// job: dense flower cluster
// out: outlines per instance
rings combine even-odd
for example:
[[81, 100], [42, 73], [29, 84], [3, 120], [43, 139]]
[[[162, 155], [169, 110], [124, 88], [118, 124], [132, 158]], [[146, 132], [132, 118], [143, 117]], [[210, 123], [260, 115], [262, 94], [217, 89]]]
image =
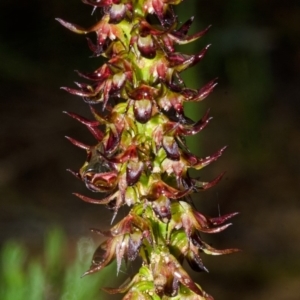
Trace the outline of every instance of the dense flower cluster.
[[[107, 238], [95, 252], [90, 269], [84, 274], [90, 274], [101, 270], [116, 258], [118, 271], [123, 260], [134, 261], [138, 255], [142, 258], [143, 263], [139, 271], [128, 284], [116, 289], [104, 288], [108, 293], [125, 293], [124, 299], [213, 299], [196, 284], [182, 267], [184, 258], [195, 271], [207, 271], [200, 257], [201, 252], [216, 255], [234, 252], [236, 249], [222, 250], [214, 249], [202, 240], [200, 233], [214, 233], [222, 231], [230, 225], [224, 223], [236, 213], [214, 218], [208, 217], [198, 212], [192, 204], [191, 194], [212, 187], [221, 179], [222, 175], [210, 182], [204, 182], [190, 176], [188, 170], [191, 168], [199, 170], [219, 158], [225, 148], [206, 158], [199, 158], [190, 152], [185, 143], [185, 136], [193, 135], [201, 131], [208, 123], [210, 119], [208, 112], [199, 121], [194, 122], [184, 114], [184, 103], [201, 101], [211, 93], [216, 84], [215, 79], [198, 90], [187, 88], [180, 77], [180, 73], [200, 61], [206, 53], [208, 46], [193, 56], [176, 52], [175, 46], [192, 42], [205, 34], [208, 28], [194, 35], [188, 35], [193, 17], [180, 26], [172, 7], [183, 0], [83, 0], [83, 2], [101, 10], [103, 14], [102, 19], [88, 30], [57, 18], [63, 26], [79, 34], [96, 33], [96, 41], [88, 40], [88, 44], [94, 56], [104, 56], [108, 61], [92, 73], [77, 73], [89, 83], [77, 83], [78, 89], [64, 88], [67, 92], [81, 97], [90, 106], [94, 119], [90, 120], [73, 113], [66, 113], [85, 125], [97, 141], [92, 147], [68, 138], [75, 145], [86, 150], [87, 160], [78, 172], [71, 171], [92, 191], [105, 194], [102, 199], [94, 199], [75, 193], [82, 200], [90, 203], [107, 205], [116, 214], [121, 206], [126, 205], [132, 208], [127, 216], [108, 231], [93, 230]], [[101, 109], [96, 109], [98, 103]]]

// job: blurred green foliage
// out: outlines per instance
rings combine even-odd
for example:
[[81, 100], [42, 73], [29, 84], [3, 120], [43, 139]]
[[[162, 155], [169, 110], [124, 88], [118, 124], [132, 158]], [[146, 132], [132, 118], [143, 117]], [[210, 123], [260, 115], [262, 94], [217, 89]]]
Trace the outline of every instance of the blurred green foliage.
[[44, 252], [42, 257], [31, 257], [23, 245], [14, 241], [9, 241], [5, 243], [1, 251], [0, 290], [0, 300], [22, 300], [27, 299], [34, 300], [49, 299], [74, 300], [105, 299], [105, 294], [99, 289], [108, 282], [108, 279], [115, 276], [115, 268], [114, 264], [106, 268], [98, 275], [81, 278], [81, 276], [87, 268], [95, 247], [92, 239], [82, 238], [78, 241], [75, 259], [68, 258], [67, 243], [66, 238], [61, 230], [56, 228], [49, 231], [45, 239]]

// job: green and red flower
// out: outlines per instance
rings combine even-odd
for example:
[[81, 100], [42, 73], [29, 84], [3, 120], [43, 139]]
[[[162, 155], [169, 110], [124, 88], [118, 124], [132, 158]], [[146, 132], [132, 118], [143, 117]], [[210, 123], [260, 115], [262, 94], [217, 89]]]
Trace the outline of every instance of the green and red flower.
[[70, 93], [81, 97], [90, 107], [93, 119], [89, 120], [74, 113], [66, 113], [87, 127], [96, 140], [95, 145], [89, 146], [68, 137], [71, 143], [87, 151], [87, 160], [79, 171], [70, 171], [77, 177], [83, 181], [88, 189], [101, 195], [100, 199], [94, 199], [78, 194], [74, 194], [85, 202], [107, 205], [114, 213], [114, 218], [121, 206], [126, 205], [131, 208], [127, 216], [108, 231], [92, 230], [108, 238], [95, 252], [91, 267], [84, 275], [94, 273], [99, 271], [116, 259], [118, 272], [122, 261], [134, 261], [139, 255], [143, 262], [139, 271], [128, 284], [116, 289], [104, 288], [108, 293], [125, 293], [124, 299], [213, 299], [194, 282], [181, 265], [185, 259], [195, 271], [207, 271], [200, 257], [201, 252], [213, 255], [225, 254], [237, 251], [236, 249], [222, 250], [214, 249], [202, 240], [201, 233], [217, 233], [227, 228], [231, 224], [224, 224], [237, 213], [212, 218], [205, 216], [197, 211], [192, 204], [191, 194], [212, 187], [221, 179], [222, 175], [209, 182], [204, 182], [189, 175], [189, 169], [200, 170], [221, 156], [225, 147], [208, 157], [200, 158], [190, 152], [185, 142], [185, 137], [200, 132], [208, 123], [210, 119], [208, 111], [199, 121], [194, 122], [185, 115], [184, 103], [201, 101], [211, 93], [216, 85], [216, 81], [212, 80], [198, 90], [187, 88], [180, 76], [183, 71], [199, 62], [208, 50], [208, 46], [195, 55], [188, 55], [176, 52], [176, 45], [189, 43], [203, 36], [209, 28], [189, 36], [188, 32], [193, 21], [193, 17], [180, 26], [173, 8], [183, 0], [82, 0], [102, 12], [102, 19], [88, 30], [57, 18], [63, 26], [79, 34], [96, 33], [95, 42], [88, 38], [88, 45], [95, 57], [104, 56], [108, 61], [91, 73], [78, 72], [79, 76], [85, 79], [85, 83], [76, 83], [77, 88], [62, 88]]

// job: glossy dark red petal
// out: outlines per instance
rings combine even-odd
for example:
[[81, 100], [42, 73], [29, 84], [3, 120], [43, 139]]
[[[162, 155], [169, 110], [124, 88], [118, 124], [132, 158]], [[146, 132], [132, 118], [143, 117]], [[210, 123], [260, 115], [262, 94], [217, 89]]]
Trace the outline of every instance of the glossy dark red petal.
[[178, 37], [184, 37], [188, 32], [194, 20], [194, 17], [193, 16], [185, 22], [182, 26], [173, 33], [175, 35]]
[[144, 168], [144, 166], [143, 162], [139, 161], [139, 162], [130, 161], [127, 165], [126, 174], [126, 181], [129, 187], [130, 186], [131, 186], [138, 182]]
[[85, 125], [93, 135], [98, 141], [102, 141], [104, 135], [102, 131], [98, 128], [99, 124], [99, 122], [97, 121], [91, 121], [74, 113], [72, 113], [64, 111], [63, 113], [64, 113], [76, 120]]
[[220, 225], [222, 224], [231, 218], [239, 214], [238, 212], [233, 212], [235, 213], [230, 213], [225, 215], [213, 218], [209, 218], [209, 221], [214, 225]]
[[177, 143], [174, 137], [169, 136], [165, 136], [163, 139], [162, 145], [165, 151], [166, 151], [167, 157], [173, 160], [179, 160], [180, 156], [179, 148]]
[[86, 150], [90, 150], [91, 147], [76, 140], [70, 137], [66, 136], [64, 137], [69, 140], [72, 144], [82, 149]]
[[134, 114], [137, 121], [143, 124], [144, 124], [147, 122], [148, 122], [152, 115], [152, 101], [144, 99], [143, 100], [139, 100], [134, 102]]
[[82, 195], [78, 193], [74, 193], [72, 194], [85, 202], [91, 203], [94, 204], [107, 204], [111, 201], [115, 199], [118, 195], [119, 192], [118, 191], [104, 198], [100, 199], [95, 199]]

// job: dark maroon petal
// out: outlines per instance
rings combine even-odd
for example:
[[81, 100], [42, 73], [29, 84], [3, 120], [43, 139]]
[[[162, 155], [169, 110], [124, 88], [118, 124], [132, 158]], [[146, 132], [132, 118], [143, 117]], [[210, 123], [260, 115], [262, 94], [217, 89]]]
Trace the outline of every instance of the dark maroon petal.
[[218, 225], [222, 224], [231, 218], [237, 215], [238, 214], [239, 214], [238, 212], [234, 212], [234, 213], [227, 214], [219, 217], [213, 218], [209, 218], [209, 221], [214, 225]]
[[170, 297], [174, 297], [178, 294], [179, 288], [179, 282], [177, 278], [175, 278], [171, 275], [170, 274], [167, 278], [166, 277], [167, 281], [164, 287], [164, 292], [165, 296]]
[[160, 35], [164, 32], [150, 25], [147, 21], [142, 19], [140, 23], [134, 26], [134, 27], [136, 30], [136, 37], [140, 36], [145, 37], [149, 35], [153, 36]]
[[194, 179], [192, 181], [194, 185], [195, 188], [200, 191], [201, 190], [205, 190], [212, 187], [218, 183], [222, 178], [224, 176], [225, 172], [221, 174], [216, 178], [210, 182], [202, 182], [198, 180]]
[[199, 53], [195, 55], [186, 55], [179, 53], [171, 53], [168, 57], [169, 62], [169, 66], [174, 68], [179, 72], [181, 72], [189, 67], [193, 66], [203, 58], [209, 47], [209, 45], [208, 45]]
[[103, 98], [102, 111], [105, 111], [105, 109], [109, 99], [110, 92], [112, 88], [112, 82], [109, 80], [107, 80], [104, 85], [103, 92]]
[[116, 74], [112, 77], [112, 81], [111, 94], [116, 94], [121, 91], [126, 82], [126, 73], [121, 72], [120, 74], [120, 72]]
[[122, 153], [119, 154], [119, 155], [111, 157], [111, 158], [106, 157], [102, 154], [105, 158], [108, 161], [114, 163], [123, 163], [131, 159], [133, 159], [137, 158], [137, 152], [136, 145], [130, 145], [127, 150]]
[[126, 175], [126, 180], [128, 185], [131, 186], [135, 184], [139, 179], [142, 173], [144, 166], [143, 162], [137, 162], [131, 161], [127, 164]]
[[99, 82], [97, 83], [102, 82], [112, 75], [112, 73], [108, 66], [106, 65], [105, 65], [100, 68], [92, 73], [86, 73], [80, 72], [77, 70], [74, 71], [79, 75], [79, 76], [89, 80]]
[[174, 200], [182, 198], [189, 194], [191, 191], [192, 187], [185, 190], [178, 190], [172, 187], [161, 181], [160, 181], [153, 184], [151, 191], [148, 195], [144, 197], [149, 198], [149, 200], [154, 200], [158, 199], [162, 195]]
[[61, 89], [66, 91], [71, 94], [82, 97], [90, 97], [95, 96], [95, 92], [91, 91], [88, 91], [78, 90], [66, 87], [61, 87]]
[[183, 88], [185, 89], [179, 89], [181, 90], [177, 93], [180, 93], [183, 97], [184, 95], [185, 100], [187, 101], [193, 99], [197, 94], [198, 93], [197, 90], [188, 88]]
[[164, 26], [166, 22], [165, 23], [164, 14], [164, 5], [163, 1], [159, 0], [152, 0], [152, 5], [156, 15], [157, 15], [158, 18], [162, 25]]
[[197, 63], [203, 58], [207, 51], [210, 45], [206, 46], [201, 52], [195, 55], [190, 56], [186, 56], [186, 57], [182, 63], [178, 65], [176, 65], [175, 69], [179, 72], [181, 72], [185, 70], [190, 67], [194, 66]]
[[67, 22], [59, 18], [54, 19], [59, 22], [62, 25], [68, 29], [76, 33], [83, 34], [87, 34], [89, 31], [78, 25]]
[[197, 231], [196, 231], [191, 235], [190, 240], [194, 246], [195, 245], [197, 248], [201, 249], [205, 246], [204, 245], [199, 232]]
[[158, 216], [161, 220], [166, 220], [164, 219], [170, 220], [171, 216], [171, 203], [168, 197], [161, 197], [159, 198], [153, 202], [152, 201], [152, 206], [154, 211]]
[[209, 219], [205, 216], [196, 210], [193, 210], [193, 214], [200, 226], [204, 228], [207, 227], [209, 227], [210, 223]]
[[86, 125], [89, 130], [98, 141], [100, 141], [102, 140], [104, 135], [101, 130], [97, 128], [99, 126], [99, 122], [97, 121], [91, 121], [74, 113], [70, 113], [65, 111], [62, 113], [64, 113], [78, 121], [83, 124]]
[[94, 44], [91, 39], [87, 37], [88, 38], [86, 38], [89, 49], [93, 52], [93, 56], [97, 57], [101, 55], [104, 51], [103, 47], [102, 45]]
[[97, 121], [91, 121], [85, 118], [74, 113], [66, 112], [68, 111], [63, 111], [63, 113], [64, 113], [78, 121], [83, 124], [87, 126], [94, 127], [98, 126], [99, 124], [99, 122]]
[[134, 216], [128, 215], [127, 216], [114, 226], [111, 230], [111, 234], [116, 237], [116, 236], [123, 235], [132, 231], [132, 227], [133, 217]]
[[180, 156], [180, 154], [177, 142], [175, 141], [174, 137], [169, 136], [165, 136], [163, 139], [162, 145], [165, 151], [166, 151], [167, 157], [173, 160], [179, 160]]
[[222, 255], [234, 253], [239, 252], [242, 250], [234, 248], [230, 249], [227, 249], [219, 250], [212, 247], [206, 243], [202, 241], [203, 246], [202, 246], [201, 250], [205, 253], [209, 255]]
[[213, 90], [217, 84], [216, 78], [208, 83], [198, 91], [197, 95], [196, 95], [190, 100], [193, 101], [201, 101], [205, 99]]
[[121, 3], [122, 4], [116, 4], [112, 5], [109, 11], [110, 19], [110, 23], [118, 23], [125, 17], [126, 11], [126, 7], [125, 5]]
[[137, 44], [138, 48], [142, 55], [143, 56], [150, 59], [154, 58], [156, 54], [156, 47], [151, 36], [149, 35], [144, 37], [140, 36], [139, 36], [137, 40]]
[[130, 234], [128, 247], [127, 254], [128, 260], [133, 261], [134, 261], [139, 253], [139, 250], [142, 244], [142, 234], [139, 232], [135, 232], [131, 234]]
[[109, 133], [109, 137], [106, 144], [105, 151], [106, 154], [111, 154], [115, 152], [118, 149], [120, 141], [120, 136], [116, 131], [115, 133], [111, 131]]
[[83, 101], [88, 104], [91, 105], [99, 104], [99, 103], [103, 101], [103, 94], [97, 96], [100, 96], [98, 97], [83, 97]]
[[183, 82], [180, 83], [176, 82], [170, 82], [166, 81], [165, 83], [164, 81], [163, 89], [166, 85], [171, 91], [178, 93], [182, 93], [183, 89], [183, 85], [182, 87]]
[[85, 196], [82, 195], [77, 193], [73, 193], [73, 195], [79, 198], [85, 202], [91, 203], [94, 204], [107, 204], [111, 201], [117, 197], [119, 192], [118, 191], [104, 198], [100, 199], [95, 199]]
[[151, 118], [152, 114], [152, 101], [144, 99], [145, 100], [139, 100], [134, 102], [134, 114], [137, 121], [143, 124], [147, 122]]
[[177, 268], [174, 272], [174, 277], [178, 279], [178, 281], [192, 291], [198, 295], [203, 296], [203, 293], [194, 282], [186, 272], [181, 268]]
[[176, 35], [178, 37], [184, 37], [188, 32], [194, 20], [194, 16], [193, 16], [188, 20], [177, 30], [172, 34]]
[[215, 161], [222, 155], [224, 151], [227, 147], [226, 146], [224, 147], [212, 155], [207, 157], [203, 159], [197, 159], [197, 162], [191, 166], [196, 169], [200, 169], [206, 166]]
[[180, 53], [170, 53], [168, 57], [170, 67], [174, 67], [182, 64], [193, 56], [190, 56], [184, 55]]
[[109, 47], [110, 43], [110, 40], [105, 40], [105, 41], [101, 43], [97, 42], [97, 44], [94, 44], [91, 39], [87, 37], [87, 39], [86, 37], [87, 43], [89, 48], [93, 53], [92, 57], [98, 57], [104, 53]]
[[76, 86], [83, 90], [87, 90], [87, 92], [93, 91], [92, 90], [91, 85], [89, 85], [85, 83], [74, 82]]
[[106, 192], [106, 189], [105, 191], [100, 189], [98, 188], [100, 187], [95, 186], [95, 185], [84, 178], [83, 179], [83, 180], [86, 186], [90, 191], [95, 192]]
[[[169, 29], [173, 29], [170, 27], [174, 26], [175, 28], [175, 23], [177, 19], [177, 18], [176, 14], [175, 14], [172, 6], [170, 5], [165, 7], [164, 12], [163, 19], [161, 20], [160, 21], [164, 28]], [[171, 1], [164, 1], [165, 4]], [[178, 2], [178, 0], [177, 0], [177, 4]], [[175, 2], [173, 1], [172, 1], [173, 3]], [[171, 2], [170, 4], [172, 4]]]
[[[195, 155], [189, 152], [186, 151], [182, 153], [182, 157], [187, 161], [190, 166], [194, 166], [195, 165], [199, 162], [199, 158]], [[181, 143], [180, 146], [182, 146]], [[186, 150], [188, 150], [187, 148]]]
[[217, 233], [221, 232], [228, 228], [228, 227], [232, 225], [231, 223], [218, 227], [210, 228], [201, 228], [200, 231], [206, 233], [211, 233], [209, 234]]
[[194, 135], [198, 133], [206, 127], [209, 122], [212, 118], [213, 117], [209, 117], [209, 110], [208, 110], [201, 120], [191, 125], [181, 125], [180, 128], [180, 133], [184, 135]]
[[82, 176], [86, 185], [88, 188], [92, 188], [92, 191], [107, 192], [112, 192], [115, 188], [117, 184], [118, 178], [118, 177], [115, 171], [110, 171], [112, 172], [100, 173], [84, 173]]
[[72, 144], [82, 149], [86, 150], [90, 150], [91, 147], [80, 142], [70, 137], [66, 136], [64, 137], [69, 140]]
[[107, 122], [107, 120], [98, 112], [96, 110], [93, 106], [90, 105], [89, 107], [91, 111], [91, 112], [97, 121], [101, 124], [106, 124]]
[[202, 31], [198, 32], [195, 34], [189, 36], [181, 37], [177, 37], [175, 34], [176, 38], [173, 40], [178, 44], [184, 44], [195, 41], [203, 36], [207, 33], [211, 26], [208, 26], [207, 28]]
[[197, 254], [196, 254], [190, 250], [186, 258], [190, 266], [193, 270], [197, 272], [201, 272], [203, 271], [208, 272], [208, 270], [204, 265], [199, 255]]
[[210, 46], [211, 45], [207, 45], [204, 49], [199, 52], [201, 53], [199, 53], [192, 58], [189, 62], [189, 66], [192, 66], [199, 62], [205, 55], [207, 51]]
[[[82, 276], [82, 277], [99, 271], [111, 263], [115, 255], [115, 243], [113, 243], [113, 240], [109, 240], [100, 245], [95, 252], [93, 256], [92, 263], [89, 270], [85, 272]], [[102, 249], [106, 247], [106, 250]]]
[[148, 85], [143, 84], [136, 88], [130, 92], [130, 98], [134, 100], [141, 100], [145, 99], [149, 100], [153, 100], [157, 94], [158, 90]]
[[142, 231], [145, 235], [146, 236], [148, 231], [152, 228], [151, 227], [148, 220], [143, 218], [139, 216], [134, 214], [135, 215], [129, 215], [131, 216], [133, 220], [132, 220], [134, 227], [136, 227]]

